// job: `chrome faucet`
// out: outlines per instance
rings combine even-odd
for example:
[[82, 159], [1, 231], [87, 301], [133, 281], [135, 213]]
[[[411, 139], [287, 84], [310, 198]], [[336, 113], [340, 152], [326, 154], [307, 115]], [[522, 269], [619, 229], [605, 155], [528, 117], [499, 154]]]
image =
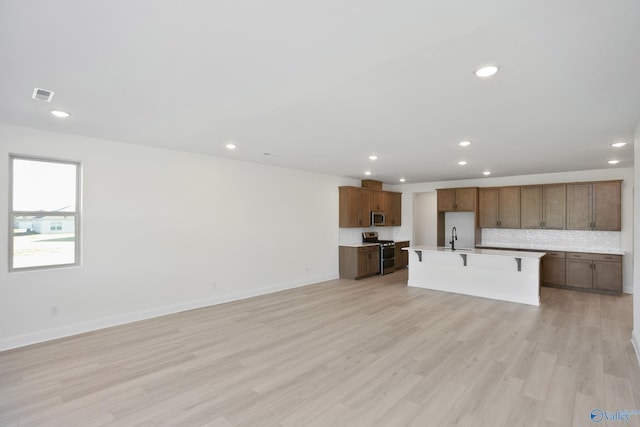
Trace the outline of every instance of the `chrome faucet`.
[[455, 225], [452, 229], [452, 234], [451, 241], [449, 242], [451, 245], [451, 249], [452, 251], [455, 250], [455, 245], [454, 241], [458, 239], [457, 235], [457, 231]]

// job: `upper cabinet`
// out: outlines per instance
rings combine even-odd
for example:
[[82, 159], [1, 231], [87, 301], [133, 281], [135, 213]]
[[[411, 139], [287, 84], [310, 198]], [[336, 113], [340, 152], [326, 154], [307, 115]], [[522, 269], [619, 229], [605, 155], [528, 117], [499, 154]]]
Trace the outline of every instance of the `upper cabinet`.
[[445, 227], [447, 212], [469, 211], [475, 213], [475, 242], [482, 239], [482, 228], [573, 230], [588, 230], [621, 231], [621, 181], [604, 181], [600, 182], [573, 183], [569, 184], [562, 183], [524, 186], [437, 189], [437, 237], [436, 242], [438, 246], [445, 246], [448, 239]]
[[621, 231], [621, 181], [609, 181], [607, 182], [581, 183], [567, 184], [567, 194], [566, 198], [567, 208], [567, 229], [578, 230]]
[[477, 194], [478, 190], [475, 186], [468, 188], [462, 188], [440, 189], [437, 190], [437, 206], [439, 212], [458, 212], [462, 211], [475, 212], [477, 207]]
[[386, 200], [385, 199], [385, 192], [381, 191], [370, 191], [370, 206], [372, 211], [385, 211]]
[[565, 229], [566, 199], [566, 186], [563, 184], [554, 184], [552, 185], [545, 185], [521, 187], [521, 228], [532, 229]]
[[384, 204], [386, 212], [386, 226], [401, 226], [401, 199], [402, 193], [392, 192], [388, 192], [383, 192], [384, 196]]
[[478, 223], [481, 228], [520, 228], [520, 187], [497, 187], [495, 188], [480, 188], [478, 191]]
[[370, 205], [370, 190], [357, 187], [344, 186], [346, 187], [339, 187], [339, 227], [368, 227], [371, 225], [370, 218], [370, 214], [371, 210]]
[[530, 229], [543, 228], [542, 224], [543, 210], [543, 186], [530, 186], [521, 188], [521, 227]]
[[401, 199], [402, 193], [374, 190], [366, 188], [349, 186], [339, 187], [339, 227], [371, 227], [371, 211], [380, 211], [386, 213], [386, 226], [401, 226]]
[[564, 229], [566, 225], [565, 219], [566, 217], [566, 185], [562, 184], [555, 184], [551, 185], [543, 185], [543, 215], [542, 219], [543, 223], [543, 228], [548, 229]]

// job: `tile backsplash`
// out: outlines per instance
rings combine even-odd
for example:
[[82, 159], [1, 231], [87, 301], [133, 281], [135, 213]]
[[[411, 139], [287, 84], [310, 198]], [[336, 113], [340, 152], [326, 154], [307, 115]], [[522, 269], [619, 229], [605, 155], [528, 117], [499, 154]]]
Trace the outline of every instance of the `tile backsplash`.
[[482, 246], [489, 246], [493, 245], [500, 246], [516, 244], [519, 246], [526, 246], [539, 247], [547, 249], [561, 249], [570, 248], [575, 251], [584, 250], [619, 250], [621, 246], [621, 232], [605, 231], [563, 230], [514, 229], [482, 229]]
[[379, 235], [379, 239], [386, 240], [393, 240], [393, 229], [390, 227], [369, 227], [365, 228], [339, 228], [339, 245], [362, 243], [362, 231], [377, 231]]

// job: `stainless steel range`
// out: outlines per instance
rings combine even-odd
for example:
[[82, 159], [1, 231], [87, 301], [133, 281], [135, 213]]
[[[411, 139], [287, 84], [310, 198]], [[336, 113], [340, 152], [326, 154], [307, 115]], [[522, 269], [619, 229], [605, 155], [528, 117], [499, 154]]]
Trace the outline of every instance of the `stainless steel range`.
[[362, 232], [362, 239], [363, 243], [376, 243], [380, 245], [380, 276], [395, 271], [395, 242], [391, 240], [380, 240], [378, 237], [378, 232]]

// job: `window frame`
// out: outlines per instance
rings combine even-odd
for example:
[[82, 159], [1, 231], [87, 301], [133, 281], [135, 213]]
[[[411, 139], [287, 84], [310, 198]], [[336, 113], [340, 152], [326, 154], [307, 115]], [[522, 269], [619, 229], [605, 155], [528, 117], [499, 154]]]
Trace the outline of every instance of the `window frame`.
[[[81, 265], [81, 213], [82, 201], [81, 196], [82, 194], [81, 183], [82, 170], [80, 161], [65, 160], [56, 158], [9, 153], [9, 197], [8, 210], [9, 214], [8, 221], [8, 272], [18, 272], [72, 267]], [[15, 211], [13, 205], [14, 199], [13, 195], [14, 185], [14, 160], [20, 160], [72, 165], [76, 166], [75, 211]], [[13, 224], [15, 216], [43, 216], [63, 218], [67, 217], [74, 217], [74, 263], [31, 266], [27, 267], [14, 267], [14, 226]]]

